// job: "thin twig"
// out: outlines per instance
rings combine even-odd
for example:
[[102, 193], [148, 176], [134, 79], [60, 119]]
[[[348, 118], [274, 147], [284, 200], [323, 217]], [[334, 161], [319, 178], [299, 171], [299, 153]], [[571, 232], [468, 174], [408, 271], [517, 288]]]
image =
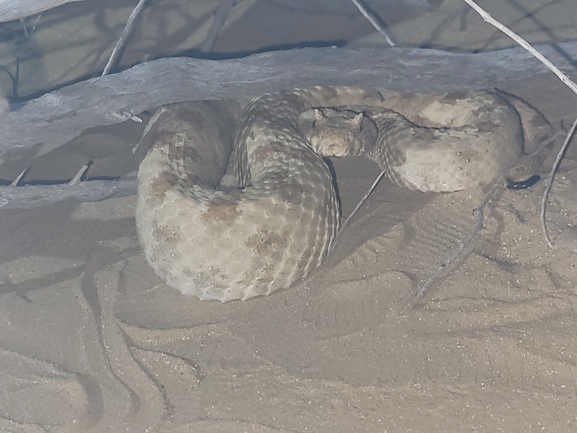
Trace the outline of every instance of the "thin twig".
[[[480, 7], [472, 0], [463, 0], [481, 16], [483, 20], [497, 28], [511, 38], [535, 57], [550, 70], [565, 84], [577, 95], [577, 85], [571, 79], [540, 53], [530, 45], [527, 41], [493, 18], [484, 10]], [[541, 215], [541, 222], [544, 236], [549, 247], [552, 248], [553, 246], [548, 235], [545, 218], [546, 204], [552, 186], [554, 175], [569, 144], [574, 133], [577, 123], [576, 119], [571, 130], [558, 154], [550, 174], [548, 183], [542, 198]]]
[[29, 1], [21, 0], [0, 0], [0, 23], [16, 20], [20, 18], [25, 18], [59, 6], [68, 3], [80, 1], [87, 1], [85, 0], [27, 0]]
[[548, 146], [555, 140], [560, 136], [564, 134], [564, 131], [561, 130], [548, 137], [541, 142], [536, 147], [534, 151], [526, 155], [528, 157], [536, 156]]
[[10, 185], [12, 187], [17, 187], [19, 183], [22, 179], [30, 167], [27, 167], [18, 175]]
[[573, 124], [557, 156], [550, 173], [542, 199], [541, 210], [540, 218], [541, 218], [542, 229], [547, 243], [550, 248], [553, 248], [553, 245], [549, 237], [547, 228], [546, 223], [545, 215], [546, 211], [546, 206], [548, 199], [549, 194], [553, 183], [554, 176], [561, 162], [563, 156], [571, 140], [574, 135], [577, 128], [577, 118]]
[[26, 27], [25, 18], [21, 17], [22, 18], [19, 18], [20, 23], [25, 36], [28, 40], [29, 36], [28, 31]]
[[82, 177], [86, 172], [93, 164], [93, 161], [89, 161], [89, 162], [82, 166], [79, 170], [75, 175], [68, 183], [69, 186], [74, 186], [80, 183]]
[[492, 17], [472, 0], [462, 0], [466, 3], [478, 13], [482, 18], [482, 19], [495, 27], [504, 33], [533, 55], [555, 74], [555, 75], [575, 93], [577, 94], [577, 85], [565, 74], [533, 47], [523, 38]]
[[49, 205], [66, 200], [74, 200], [79, 202], [100, 201], [110, 198], [130, 196], [136, 194], [137, 184], [136, 178], [123, 178], [115, 180], [95, 180], [80, 182], [75, 185], [66, 184], [50, 185], [0, 186], [0, 209], [29, 209]]
[[34, 33], [43, 15], [42, 11], [41, 13], [39, 13], [37, 17], [35, 22], [34, 22], [32, 27], [30, 31], [30, 34]]
[[112, 67], [116, 61], [128, 38], [131, 32], [133, 23], [143, 9], [145, 4], [146, 0], [139, 0], [137, 5], [131, 14], [119, 39], [116, 45], [113, 50], [111, 55], [103, 71], [102, 76], [107, 75]]
[[0, 209], [27, 209], [40, 207], [53, 204], [65, 200], [75, 200], [79, 202], [100, 201], [105, 199], [129, 196], [136, 193], [137, 183], [136, 178], [127, 178], [111, 180], [100, 180], [82, 181], [82, 177], [94, 162], [90, 160], [87, 164], [83, 165], [69, 182], [52, 185], [19, 185], [30, 167], [22, 171], [9, 186], [0, 186]]
[[206, 38], [202, 45], [200, 49], [201, 52], [210, 52], [213, 48], [218, 36], [221, 29], [224, 25], [231, 9], [233, 7], [236, 0], [222, 0], [216, 12], [212, 23]]
[[384, 25], [377, 15], [368, 9], [361, 0], [351, 0], [353, 3], [361, 13], [373, 26], [379, 33], [381, 33], [391, 47], [395, 47], [396, 45], [395, 41], [389, 33]]
[[505, 175], [501, 175], [498, 179], [494, 181], [478, 207], [474, 209], [473, 213], [476, 217], [474, 226], [464, 239], [460, 242], [450, 255], [437, 269], [421, 286], [414, 300], [413, 306], [416, 307], [420, 300], [427, 292], [431, 286], [439, 277], [459, 256], [466, 246], [470, 245], [474, 238], [483, 227], [484, 209], [496, 190], [503, 185], [505, 179]]
[[339, 237], [349, 222], [368, 198], [387, 171], [385, 168], [377, 177], [373, 183], [362, 198], [349, 215], [343, 223], [340, 228], [332, 244], [331, 251], [333, 250], [337, 243]]

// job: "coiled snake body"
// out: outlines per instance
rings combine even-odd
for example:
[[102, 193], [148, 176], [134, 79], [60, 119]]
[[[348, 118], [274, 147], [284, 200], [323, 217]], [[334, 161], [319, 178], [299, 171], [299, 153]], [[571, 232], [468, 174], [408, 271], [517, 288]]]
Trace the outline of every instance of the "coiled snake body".
[[[185, 103], [164, 107], [151, 119], [142, 146], [150, 148], [139, 168], [136, 219], [139, 236], [147, 260], [159, 277], [185, 294], [223, 301], [246, 299], [288, 287], [319, 266], [333, 246], [340, 222], [339, 204], [331, 173], [323, 157], [363, 154], [387, 170], [388, 177], [399, 185], [424, 191], [449, 192], [491, 182], [515, 164], [523, 153], [523, 130], [519, 114], [528, 116], [525, 138], [540, 139], [549, 127], [544, 118], [518, 101], [514, 105], [489, 92], [405, 98], [402, 94], [381, 100], [365, 90], [341, 87], [317, 87], [267, 94], [253, 100], [241, 113], [237, 103], [229, 101]], [[232, 153], [236, 186], [226, 187], [221, 181]], [[410, 120], [389, 107], [398, 104], [414, 108]]]

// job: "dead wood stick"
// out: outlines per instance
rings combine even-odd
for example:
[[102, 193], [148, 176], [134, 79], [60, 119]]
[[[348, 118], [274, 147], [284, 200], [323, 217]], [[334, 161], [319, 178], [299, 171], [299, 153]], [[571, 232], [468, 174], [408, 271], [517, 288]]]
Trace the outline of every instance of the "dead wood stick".
[[[548, 72], [546, 68], [522, 48], [517, 48], [479, 54], [451, 53], [437, 50], [401, 48], [357, 50], [322, 48], [308, 48], [295, 50], [263, 53], [237, 59], [216, 61], [186, 58], [169, 58], [148, 62], [119, 73], [95, 78], [63, 88], [26, 102], [11, 105], [10, 111], [0, 125], [0, 153], [12, 147], [28, 147], [45, 142], [53, 148], [78, 136], [85, 128], [114, 124], [129, 119], [128, 113], [137, 113], [165, 104], [182, 101], [248, 97], [292, 87], [335, 84], [377, 88], [385, 90], [424, 92], [439, 92], [489, 88], [519, 81]], [[538, 48], [565, 71], [574, 69], [556, 50], [562, 50], [568, 59], [577, 57], [577, 41]]]
[[478, 207], [474, 209], [473, 214], [475, 218], [475, 222], [473, 227], [457, 245], [443, 263], [438, 266], [436, 270], [420, 287], [414, 299], [413, 306], [417, 307], [420, 301], [425, 295], [434, 282], [438, 280], [441, 275], [446, 274], [452, 269], [451, 266], [455, 264], [458, 258], [463, 257], [463, 251], [470, 250], [474, 239], [483, 228], [484, 213], [484, 209], [491, 199], [497, 189], [503, 185], [506, 177], [505, 175], [501, 175], [498, 179], [494, 180]]
[[56, 7], [68, 3], [80, 1], [85, 1], [83, 0], [0, 0], [0, 22], [5, 22], [27, 17]]
[[462, 0], [472, 8], [481, 16], [483, 20], [489, 23], [512, 39], [523, 48], [533, 55], [542, 63], [576, 94], [577, 94], [577, 85], [570, 78], [557, 68], [554, 63], [550, 61], [536, 49], [524, 39], [503, 24], [491, 17], [492, 16], [479, 6], [472, 0]]
[[[503, 183], [505, 176], [502, 176], [493, 183], [489, 191], [485, 196], [480, 206], [475, 209], [476, 220], [473, 228], [468, 234], [466, 239], [459, 243], [452, 253], [436, 271], [420, 288], [415, 298], [414, 305], [415, 307], [433, 283], [438, 279], [441, 274], [446, 272], [449, 267], [462, 253], [466, 246], [470, 245], [476, 235], [483, 227], [483, 210], [493, 194], [497, 187]], [[573, 92], [577, 93], [577, 85], [545, 56], [531, 45], [524, 39], [500, 22], [493, 18], [473, 0], [464, 0], [468, 5], [478, 13], [484, 20], [504, 33], [511, 38], [523, 48], [536, 58], [563, 81]], [[545, 191], [543, 195], [540, 218], [545, 239], [549, 247], [554, 248], [548, 235], [545, 217], [547, 198], [552, 185], [555, 172], [569, 144], [577, 126], [577, 119], [576, 119], [558, 155], [551, 171]]]
[[362, 0], [352, 0], [353, 3], [361, 13], [386, 40], [388, 44], [392, 47], [397, 46], [394, 40], [382, 22], [377, 15], [367, 8]]
[[[487, 12], [472, 0], [463, 0], [473, 9], [487, 22], [501, 31], [511, 38], [526, 50], [534, 56], [552, 72], [568, 87], [577, 95], [577, 85], [552, 62], [537, 50], [523, 38], [495, 19]], [[541, 209], [541, 221], [544, 237], [549, 247], [554, 248], [548, 234], [545, 216], [548, 197], [554, 178], [555, 173], [571, 141], [577, 126], [577, 119], [576, 119], [562, 147], [559, 151], [548, 180], [547, 186], [543, 195]]]
[[550, 248], [554, 247], [549, 236], [546, 223], [546, 211], [549, 194], [551, 190], [556, 172], [567, 149], [574, 135], [577, 128], [577, 118], [572, 125], [572, 126], [564, 141], [564, 142], [557, 155], [554, 163], [551, 169], [542, 198], [540, 218], [541, 220], [542, 230], [547, 244]]
[[106, 65], [101, 75], [107, 75], [116, 62], [119, 56], [125, 45], [127, 40], [131, 33], [133, 24], [140, 14], [144, 8], [146, 0], [140, 0], [132, 12], [119, 39], [116, 44]]
[[107, 180], [94, 180], [81, 182], [51, 185], [0, 186], [0, 210], [9, 209], [26, 209], [44, 206], [65, 200], [74, 200], [80, 202], [95, 201], [99, 201], [110, 198], [129, 196], [136, 193], [137, 182], [135, 178], [129, 179]]
[[220, 32], [225, 23], [228, 16], [233, 7], [236, 0], [222, 0], [216, 12], [212, 23], [207, 36], [200, 49], [201, 52], [211, 52]]

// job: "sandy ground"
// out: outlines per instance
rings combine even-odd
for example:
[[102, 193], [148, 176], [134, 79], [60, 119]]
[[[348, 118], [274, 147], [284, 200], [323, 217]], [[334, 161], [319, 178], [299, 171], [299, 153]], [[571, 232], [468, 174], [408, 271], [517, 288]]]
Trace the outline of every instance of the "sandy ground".
[[[145, 263], [137, 241], [134, 222], [134, 197], [82, 204], [62, 203], [36, 210], [0, 211], [0, 431], [5, 432], [433, 432], [577, 432], [577, 151], [574, 145], [567, 153], [556, 179], [548, 210], [548, 225], [556, 249], [547, 248], [540, 229], [539, 208], [545, 182], [523, 191], [498, 190], [485, 214], [484, 227], [457, 263], [445, 271], [418, 305], [412, 304], [419, 285], [432, 274], [473, 226], [472, 210], [481, 202], [481, 190], [443, 195], [416, 194], [383, 181], [341, 237], [334, 255], [304, 283], [266, 298], [227, 304], [201, 303], [165, 287]], [[128, 175], [137, 168], [130, 149], [139, 138], [143, 127], [130, 123], [93, 130], [61, 148], [33, 159], [32, 179], [67, 179], [87, 160], [94, 159], [93, 175]], [[404, 44], [446, 46], [474, 49], [493, 49], [506, 42], [465, 9], [463, 2], [446, 0], [434, 13], [399, 16], [392, 33]], [[296, 30], [313, 12], [256, 4], [225, 31], [215, 48], [230, 53], [244, 26], [250, 30], [236, 51], [255, 50], [282, 42], [254, 34], [254, 25], [265, 11], [270, 22], [284, 18], [294, 37], [283, 42], [291, 45], [307, 40], [354, 40], [371, 33], [360, 18], [341, 14], [323, 15], [324, 28], [304, 34]], [[573, 2], [532, 1], [523, 3], [486, 1], [483, 5], [537, 41], [575, 39]], [[555, 77], [516, 84], [508, 89], [538, 108], [557, 129], [574, 121], [577, 101]], [[378, 172], [377, 167], [361, 159], [334, 161], [345, 215], [351, 210]], [[2, 178], [11, 179], [30, 163], [36, 150], [3, 156]], [[554, 154], [545, 162], [541, 175], [550, 169]], [[169, 10], [168, 0], [150, 7]], [[47, 88], [55, 75], [47, 74]]]

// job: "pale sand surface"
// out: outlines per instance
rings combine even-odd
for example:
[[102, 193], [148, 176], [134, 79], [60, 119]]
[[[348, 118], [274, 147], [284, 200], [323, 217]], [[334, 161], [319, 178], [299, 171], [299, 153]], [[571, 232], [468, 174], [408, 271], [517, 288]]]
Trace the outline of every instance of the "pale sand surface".
[[[494, 432], [577, 432], [577, 200], [577, 149], [571, 147], [558, 173], [548, 209], [548, 223], [555, 250], [548, 250], [540, 230], [539, 209], [544, 182], [522, 192], [500, 189], [485, 213], [485, 226], [461, 260], [435, 283], [416, 309], [412, 301], [420, 283], [431, 275], [473, 226], [472, 210], [481, 202], [481, 191], [436, 196], [410, 192], [383, 181], [345, 231], [333, 256], [308, 281], [269, 297], [227, 304], [201, 303], [165, 287], [143, 261], [134, 226], [134, 197], [82, 204], [66, 203], [28, 211], [0, 211], [0, 431], [5, 432], [386, 432]], [[95, 159], [92, 175], [127, 175], [137, 167], [130, 151], [143, 127], [129, 123], [93, 131], [59, 149], [34, 159], [30, 179], [67, 179], [88, 159]], [[556, 128], [574, 121], [577, 100], [554, 76], [519, 84], [509, 89], [541, 110]], [[334, 161], [345, 215], [349, 213], [378, 172], [377, 167], [361, 159]], [[528, 10], [557, 11], [545, 24], [552, 30], [567, 31], [564, 19], [576, 8], [567, 2], [533, 2]], [[456, 1], [446, 1], [438, 11], [412, 19], [423, 34], [425, 22], [459, 23]], [[29, 163], [33, 153], [5, 155], [1, 178], [10, 179]], [[468, 25], [483, 35], [482, 24], [467, 14]], [[258, 4], [237, 21], [256, 19]], [[406, 35], [411, 19], [392, 27]], [[441, 46], [450, 29], [436, 27]], [[552, 167], [552, 154], [541, 171], [542, 176]]]

